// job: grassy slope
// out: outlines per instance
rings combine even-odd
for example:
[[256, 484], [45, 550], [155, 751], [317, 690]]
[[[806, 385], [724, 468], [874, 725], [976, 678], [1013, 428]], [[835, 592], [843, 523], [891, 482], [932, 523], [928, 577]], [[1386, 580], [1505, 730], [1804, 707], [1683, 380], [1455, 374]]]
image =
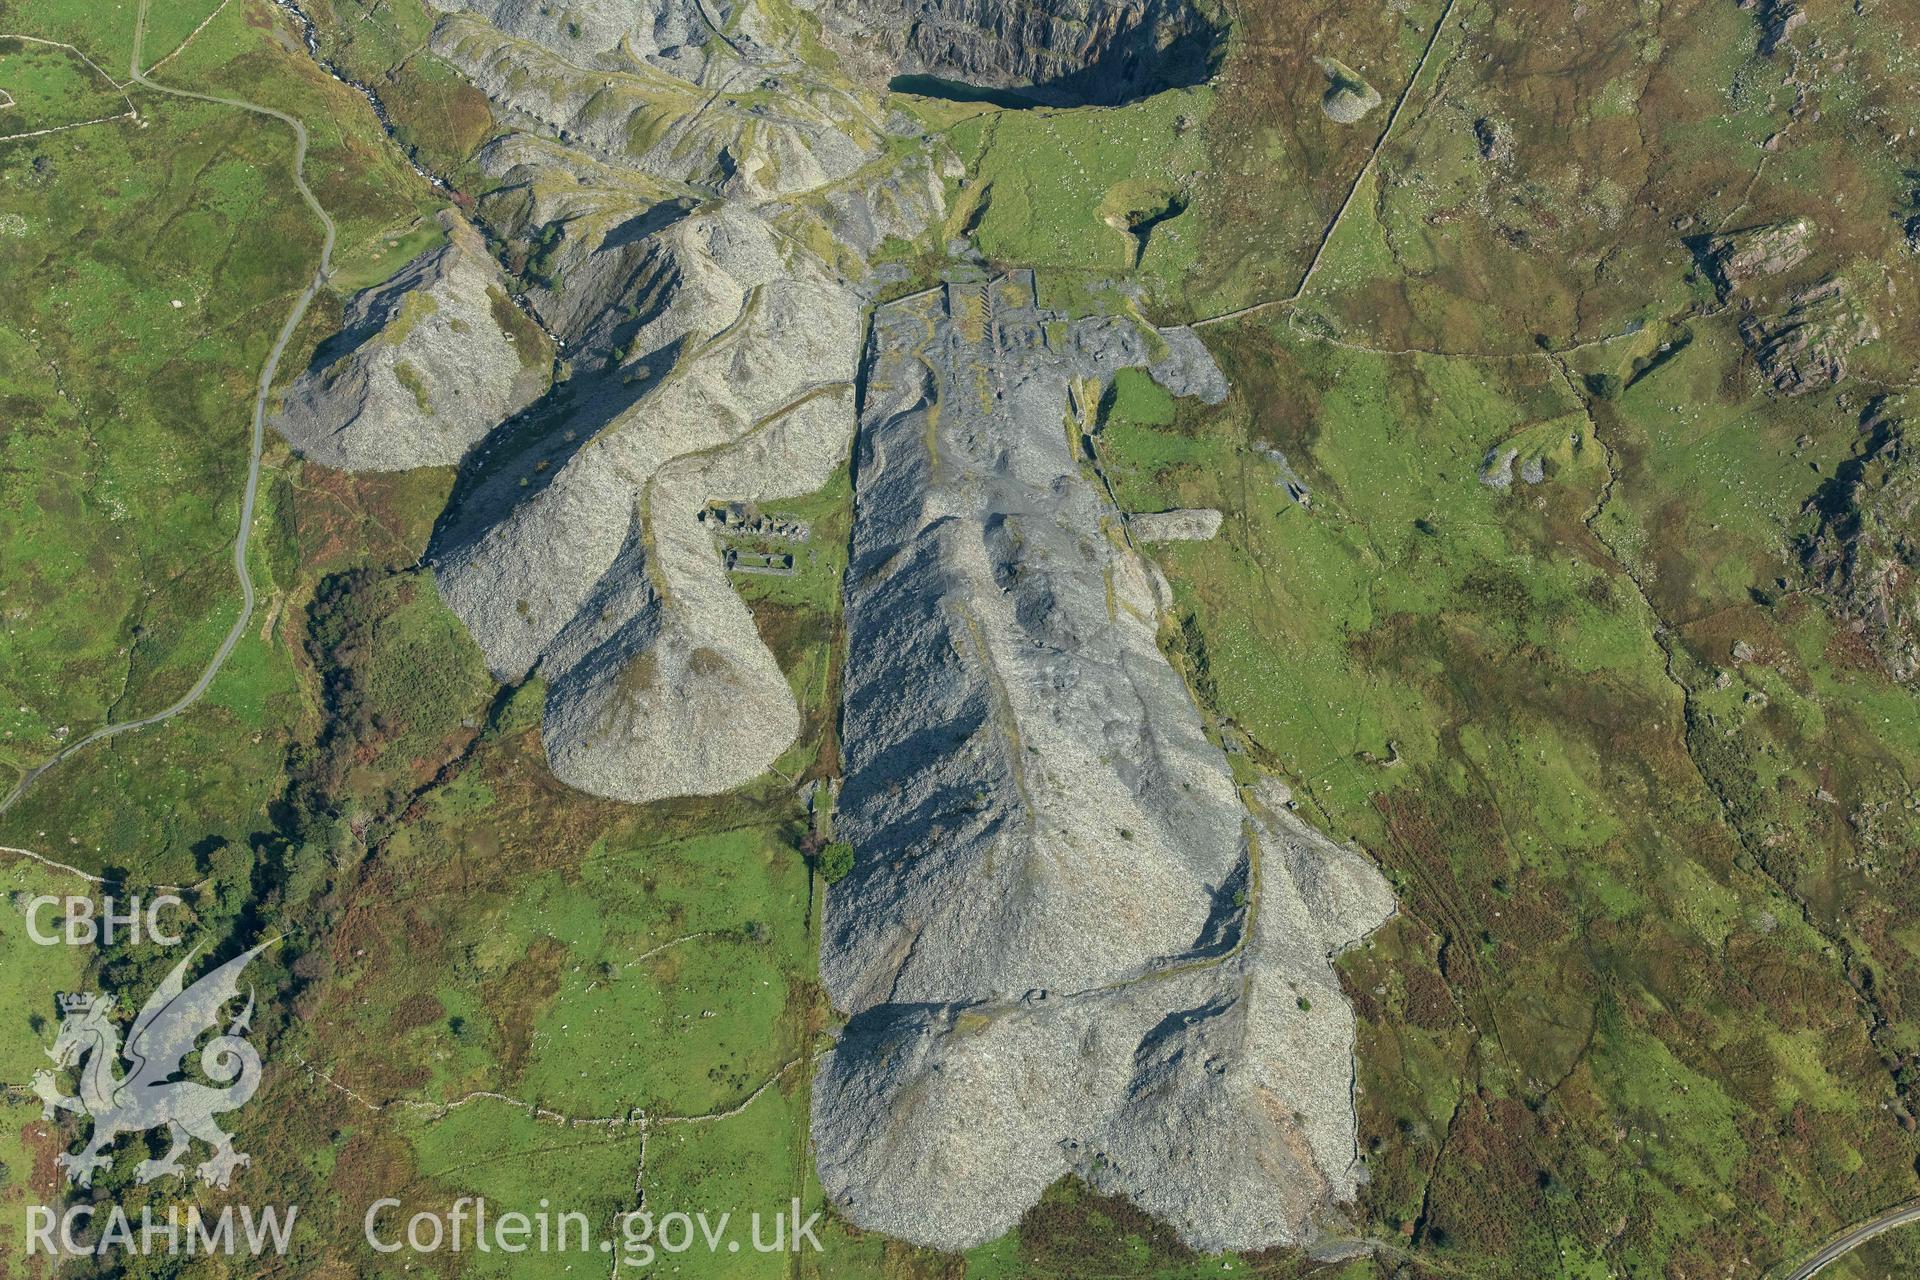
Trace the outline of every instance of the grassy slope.
[[[0, 240], [11, 273], [41, 286], [9, 293], [0, 327], [0, 380], [16, 423], [0, 482], [10, 490], [0, 532], [6, 562], [20, 569], [7, 583], [1, 756], [15, 770], [32, 766], [76, 732], [166, 705], [196, 677], [238, 607], [229, 558], [255, 377], [282, 312], [313, 266], [319, 232], [284, 178], [292, 147], [285, 127], [231, 109], [135, 91], [141, 123], [109, 124], [12, 144], [2, 201], [25, 222], [26, 234]], [[271, 476], [283, 454], [269, 458], [252, 562], [262, 627], [241, 646], [202, 706], [160, 729], [116, 740], [53, 771], [5, 823], [9, 835], [79, 849], [117, 865], [179, 873], [185, 846], [212, 832], [236, 840], [260, 820], [290, 730], [301, 714], [291, 666], [269, 632], [294, 584], [284, 532], [287, 490]], [[312, 122], [309, 180], [341, 226], [342, 256], [350, 259], [392, 222], [420, 215], [424, 190], [387, 150], [365, 105], [285, 47], [277, 9], [235, 0], [156, 75], [169, 83], [267, 100]], [[158, 5], [150, 49], [169, 50], [214, 9]], [[102, 24], [87, 33], [95, 57], [126, 58]], [[64, 33], [63, 10], [43, 5], [33, 15], [42, 30]]]
[[[1554, 342], [1673, 312], [1699, 295], [1672, 243], [1643, 226], [1561, 222], [1641, 255], [1638, 267], [1592, 284], [1561, 270], [1544, 293], [1511, 272], [1554, 270], [1530, 245], [1496, 251], [1477, 241], [1487, 212], [1460, 193], [1478, 159], [1447, 158], [1480, 104], [1443, 103], [1416, 118], [1329, 245], [1304, 322], [1363, 345], [1518, 353], [1504, 361], [1341, 351], [1273, 318], [1212, 335], [1237, 390], [1225, 414], [1177, 411], [1138, 393], [1115, 397], [1102, 447], [1128, 506], [1219, 504], [1230, 514], [1221, 539], [1164, 554], [1190, 622], [1176, 641], [1196, 687], [1268, 763], [1293, 777], [1332, 830], [1360, 837], [1397, 881], [1408, 914], [1348, 967], [1362, 1026], [1363, 1137], [1371, 1149], [1370, 1231], [1403, 1234], [1419, 1266], [1466, 1275], [1713, 1274], [1727, 1257], [1758, 1269], [1916, 1190], [1904, 1059], [1913, 1052], [1913, 954], [1903, 874], [1915, 848], [1916, 704], [1799, 592], [1790, 549], [1802, 504], [1853, 448], [1860, 392], [1780, 404], [1757, 394], [1730, 322], [1695, 322], [1687, 350], [1617, 400], [1586, 405], [1552, 360], [1527, 355], [1538, 305]], [[1809, 189], [1783, 165], [1754, 182], [1750, 206], [1813, 215], [1826, 235], [1825, 270], [1885, 241], [1893, 226], [1837, 209], [1855, 180], [1896, 206], [1894, 185], [1863, 166]], [[1687, 69], [1699, 94], [1728, 77], [1780, 75], [1715, 22], [1674, 28], [1660, 76]], [[1705, 199], [1728, 152], [1669, 111], [1671, 137], [1648, 148], [1666, 200]], [[1547, 483], [1497, 495], [1474, 481], [1487, 449], [1509, 443], [1547, 459]], [[1651, 347], [1636, 338], [1578, 353], [1572, 371], [1629, 373]], [[1287, 500], [1259, 446], [1280, 446], [1314, 490], [1311, 510]], [[1910, 1267], [1915, 1244], [1896, 1235], [1867, 1251], [1860, 1275]], [[1910, 269], [1888, 279], [1882, 321], [1904, 325]], [[1853, 69], [1823, 91], [1890, 105]], [[1868, 368], [1905, 368], [1910, 342], [1865, 349]], [[1476, 301], [1476, 275], [1499, 282], [1497, 310]], [[1813, 155], [1845, 146], [1831, 131], [1800, 142]], [[1589, 107], [1573, 126], [1599, 130], [1608, 113]]]
[[[1626, 460], [1595, 523], [1624, 533], [1640, 493], [1664, 492], [1670, 522], [1654, 542], [1675, 569], [1717, 568], [1720, 586], [1683, 599], [1651, 598], [1584, 520], [1607, 491], [1608, 461], [1592, 437], [1550, 466], [1546, 484], [1500, 495], [1475, 479], [1481, 455], [1521, 423], [1563, 421], [1573, 399], [1542, 360], [1500, 366], [1346, 354], [1273, 329], [1236, 331], [1221, 344], [1237, 394], [1226, 415], [1167, 414], [1146, 396], [1117, 397], [1102, 441], [1128, 505], [1221, 505], [1231, 516], [1220, 540], [1168, 550], [1165, 563], [1194, 622], [1175, 642], [1196, 687], [1261, 760], [1291, 776], [1326, 824], [1373, 849], [1399, 887], [1408, 916], [1349, 966], [1362, 1026], [1363, 1136], [1373, 1150], [1372, 1231], [1409, 1231], [1423, 1256], [1473, 1275], [1581, 1274], [1558, 1250], [1632, 1273], [1688, 1273], [1731, 1248], [1763, 1260], [1913, 1192], [1913, 1141], [1896, 1121], [1893, 1081], [1840, 963], [1820, 904], [1853, 903], [1855, 931], [1881, 941], [1877, 988], [1912, 962], [1894, 936], [1902, 898], [1894, 881], [1854, 869], [1851, 896], [1826, 879], [1854, 858], [1842, 819], [1861, 787], [1874, 796], [1906, 794], [1914, 701], [1858, 666], [1829, 670], [1818, 612], [1789, 605], [1781, 641], [1745, 589], [1773, 575], [1769, 514], [1794, 510], [1810, 470], [1781, 456], [1810, 415], [1749, 400], [1721, 411], [1726, 428], [1701, 429], [1720, 396], [1699, 387], [1700, 414], [1627, 415], [1729, 352], [1707, 340], [1600, 418], [1603, 439]], [[1673, 667], [1710, 676], [1738, 633], [1767, 654], [1719, 699], [1720, 717], [1748, 686], [1808, 691], [1773, 695], [1778, 740], [1708, 751], [1657, 636], [1670, 611], [1707, 619], [1681, 631]], [[1746, 764], [1779, 755], [1784, 785], [1765, 774], [1767, 815], [1791, 835], [1822, 776], [1841, 796], [1821, 831], [1830, 851], [1796, 880], [1768, 869], [1768, 834], [1722, 798]], [[1314, 490], [1311, 509], [1290, 502], [1256, 444], [1278, 444]], [[1908, 1053], [1911, 1033], [1898, 1021], [1883, 1039], [1890, 1054]], [[1761, 436], [1742, 412], [1778, 421]]]
[[[85, 954], [78, 948], [36, 945], [29, 938], [14, 903], [40, 893], [59, 896], [86, 891], [86, 885], [77, 878], [28, 863], [12, 863], [0, 871], [0, 889], [10, 900], [3, 908], [7, 927], [0, 931], [0, 961], [8, 980], [0, 986], [0, 1074], [9, 1082], [25, 1083], [36, 1069], [48, 1065], [43, 1054], [59, 1016], [53, 993], [81, 989]], [[24, 1226], [28, 1206], [47, 1203], [42, 1194], [54, 1155], [61, 1149], [52, 1127], [40, 1120], [38, 1100], [15, 1102], [0, 1111], [0, 1275], [11, 1277], [50, 1275], [43, 1256], [30, 1266], [24, 1255]], [[42, 924], [56, 918], [49, 912]]]

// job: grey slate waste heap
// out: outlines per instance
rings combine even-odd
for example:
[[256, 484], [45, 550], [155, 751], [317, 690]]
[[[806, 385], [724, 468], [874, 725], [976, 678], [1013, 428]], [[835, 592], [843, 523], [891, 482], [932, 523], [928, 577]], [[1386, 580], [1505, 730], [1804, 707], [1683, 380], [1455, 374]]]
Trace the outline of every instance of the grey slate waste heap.
[[1106, 322], [1076, 327], [1036, 307], [1031, 272], [939, 289], [879, 308], [869, 341], [848, 597], [849, 647], [844, 716], [848, 772], [837, 823], [860, 857], [827, 898], [821, 971], [835, 1004], [853, 1016], [814, 1085], [814, 1134], [823, 1186], [855, 1224], [942, 1248], [962, 1248], [1006, 1232], [1052, 1181], [1073, 1171], [1165, 1218], [1196, 1248], [1256, 1248], [1311, 1239], [1324, 1212], [1355, 1189], [1351, 1016], [1327, 960], [1391, 914], [1391, 894], [1365, 861], [1298, 824], [1275, 789], [1248, 809], [1184, 684], [1155, 644], [1167, 586], [1133, 551], [1073, 452], [1066, 423], [1072, 408], [1098, 402], [1098, 382], [1162, 343], [1121, 341]]
[[553, 347], [535, 325], [520, 318], [506, 291], [506, 282], [478, 233], [453, 210], [440, 215], [449, 240], [417, 257], [390, 280], [355, 294], [346, 307], [342, 331], [319, 348], [310, 366], [294, 381], [273, 424], [304, 456], [334, 468], [387, 471], [457, 463], [502, 420], [523, 409], [548, 388]]

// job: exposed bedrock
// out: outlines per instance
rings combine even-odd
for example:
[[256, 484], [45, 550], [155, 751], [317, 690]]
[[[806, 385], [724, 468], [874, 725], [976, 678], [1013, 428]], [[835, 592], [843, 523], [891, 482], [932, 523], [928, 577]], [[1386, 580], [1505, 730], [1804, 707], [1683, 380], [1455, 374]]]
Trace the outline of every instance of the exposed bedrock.
[[1802, 545], [1803, 561], [1812, 585], [1845, 624], [1862, 636], [1897, 681], [1920, 683], [1920, 426], [1905, 416], [1901, 397], [1879, 397], [1863, 415], [1862, 429], [1868, 443], [1860, 456], [1844, 464], [1809, 506], [1821, 515], [1820, 526]]
[[444, 215], [449, 241], [415, 259], [388, 281], [358, 293], [347, 305], [342, 331], [323, 344], [287, 392], [272, 425], [304, 456], [334, 468], [387, 471], [456, 463], [501, 420], [522, 409], [547, 389], [554, 353], [544, 334], [514, 308], [502, 275], [478, 234], [451, 210]]
[[[1844, 276], [1828, 275], [1810, 283], [1795, 280], [1814, 254], [1818, 231], [1808, 219], [1800, 218], [1692, 239], [1689, 244], [1723, 302], [1735, 299], [1744, 311], [1739, 330], [1769, 386], [1780, 395], [1795, 396], [1833, 386], [1846, 378], [1850, 353], [1879, 336], [1878, 325], [1857, 299]], [[1775, 277], [1785, 277], [1770, 288]]]
[[1836, 385], [1848, 375], [1848, 359], [1853, 350], [1879, 337], [1879, 327], [1853, 296], [1844, 278], [1833, 277], [1798, 292], [1788, 299], [1784, 310], [1770, 314], [1750, 313], [1741, 320], [1740, 333], [1771, 389], [1783, 395], [1796, 396]]
[[1083, 473], [1065, 423], [1097, 402], [1100, 379], [1165, 347], [1187, 353], [1164, 368], [1212, 389], [1180, 332], [1150, 338], [1109, 323], [1080, 324], [1057, 346], [1058, 318], [1035, 308], [1030, 273], [904, 299], [876, 311], [869, 342], [847, 607], [849, 647], [842, 729], [848, 770], [836, 823], [861, 854], [826, 900], [821, 972], [836, 1005], [854, 1016], [814, 1086], [814, 1131], [823, 1185], [854, 1223], [931, 1246], [959, 1249], [1007, 1231], [1052, 1181], [1072, 1170], [1164, 1217], [1197, 1248], [1254, 1248], [1309, 1239], [1318, 1214], [1353, 1193], [1352, 1022], [1327, 959], [1391, 913], [1391, 894], [1363, 859], [1322, 839], [1270, 804], [1248, 809], [1182, 680], [1155, 644], [1166, 589]]
[[1711, 236], [1697, 243], [1696, 255], [1711, 277], [1722, 300], [1760, 279], [1789, 271], [1806, 260], [1813, 251], [1814, 227], [1806, 218], [1799, 218], [1788, 222], [1752, 227]]
[[895, 76], [929, 76], [973, 86], [1016, 90], [1038, 102], [1056, 105], [1121, 103], [1169, 88], [1201, 83], [1211, 74], [1223, 37], [1222, 27], [1194, 0], [875, 0], [857, 5], [815, 0], [802, 6], [816, 11], [826, 39], [847, 56], [851, 70], [879, 83]]

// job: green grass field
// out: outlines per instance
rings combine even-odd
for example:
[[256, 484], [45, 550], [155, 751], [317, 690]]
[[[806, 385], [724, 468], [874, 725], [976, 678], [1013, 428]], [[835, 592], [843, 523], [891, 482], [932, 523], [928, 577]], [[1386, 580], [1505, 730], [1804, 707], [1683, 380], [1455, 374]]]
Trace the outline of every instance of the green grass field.
[[1175, 90], [1120, 108], [1074, 110], [1004, 110], [974, 115], [952, 126], [948, 137], [969, 166], [969, 183], [956, 197], [950, 230], [968, 229], [989, 259], [1038, 267], [1049, 290], [1069, 289], [1077, 274], [1104, 276], [1134, 273], [1158, 293], [1169, 292], [1193, 265], [1198, 246], [1195, 222], [1183, 212], [1192, 198], [1190, 176], [1201, 162], [1203, 142], [1197, 124], [1213, 105], [1207, 90]]

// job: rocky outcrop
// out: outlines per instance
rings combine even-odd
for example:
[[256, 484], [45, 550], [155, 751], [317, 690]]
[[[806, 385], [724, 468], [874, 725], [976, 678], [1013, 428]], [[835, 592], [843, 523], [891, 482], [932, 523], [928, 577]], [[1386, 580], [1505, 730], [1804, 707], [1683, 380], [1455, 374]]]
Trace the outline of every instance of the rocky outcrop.
[[1740, 0], [1739, 7], [1755, 14], [1760, 27], [1759, 53], [1770, 56], [1809, 20], [1800, 0]]
[[801, 0], [820, 20], [824, 37], [847, 58], [849, 69], [877, 85], [899, 76], [926, 76], [976, 87], [1016, 90], [1033, 101], [1050, 105], [1115, 104], [1173, 87], [1200, 83], [1210, 75], [1224, 36], [1220, 24], [1194, 0], [872, 0], [856, 5], [820, 0]]
[[1053, 1180], [1073, 1170], [1165, 1217], [1199, 1248], [1254, 1248], [1306, 1239], [1319, 1212], [1352, 1193], [1351, 1022], [1326, 958], [1385, 918], [1392, 898], [1365, 863], [1271, 812], [1252, 820], [1183, 682], [1156, 645], [1166, 586], [1130, 548], [1060, 429], [1063, 415], [1098, 402], [1097, 384], [1123, 363], [1151, 360], [1166, 337], [1108, 321], [1081, 325], [1059, 342], [1060, 318], [1036, 308], [1030, 272], [943, 287], [878, 309], [870, 338], [847, 604], [849, 640], [843, 731], [848, 771], [835, 824], [860, 856], [827, 897], [821, 974], [836, 1005], [854, 1016], [814, 1086], [814, 1131], [823, 1185], [854, 1223], [941, 1248], [960, 1248], [1005, 1232]]
[[1785, 272], [1805, 261], [1812, 251], [1813, 224], [1804, 217], [1790, 221], [1734, 231], [1707, 238], [1699, 249], [1699, 260], [1712, 279], [1723, 301], [1753, 281]]
[[1820, 526], [1803, 547], [1803, 564], [1814, 586], [1840, 618], [1865, 639], [1896, 680], [1910, 683], [1920, 679], [1920, 441], [1897, 401], [1881, 399], [1870, 408], [1863, 423], [1869, 444], [1860, 458], [1846, 465], [1814, 506], [1822, 515]]
[[1477, 150], [1481, 159], [1495, 165], [1503, 165], [1511, 161], [1514, 155], [1514, 139], [1512, 126], [1506, 121], [1486, 116], [1474, 120], [1473, 129]]
[[1847, 375], [1847, 357], [1855, 348], [1878, 337], [1878, 328], [1852, 297], [1846, 279], [1831, 276], [1800, 288], [1792, 275], [1770, 291], [1764, 282], [1802, 268], [1812, 256], [1816, 229], [1806, 218], [1747, 228], [1689, 241], [1701, 268], [1712, 281], [1722, 303], [1735, 299], [1745, 311], [1739, 330], [1772, 390], [1791, 397], [1836, 384]]
[[1848, 373], [1847, 357], [1854, 349], [1880, 336], [1876, 324], [1854, 301], [1844, 279], [1832, 278], [1794, 294], [1783, 311], [1768, 315], [1751, 314], [1742, 319], [1739, 331], [1771, 388], [1780, 395], [1795, 396], [1838, 384]]
[[444, 217], [448, 242], [421, 255], [384, 283], [362, 291], [347, 303], [342, 331], [321, 345], [309, 366], [288, 389], [272, 424], [303, 456], [333, 468], [387, 471], [456, 463], [499, 422], [527, 406], [547, 389], [554, 350], [542, 330], [518, 311], [506, 292], [506, 281], [478, 234], [450, 210]]

